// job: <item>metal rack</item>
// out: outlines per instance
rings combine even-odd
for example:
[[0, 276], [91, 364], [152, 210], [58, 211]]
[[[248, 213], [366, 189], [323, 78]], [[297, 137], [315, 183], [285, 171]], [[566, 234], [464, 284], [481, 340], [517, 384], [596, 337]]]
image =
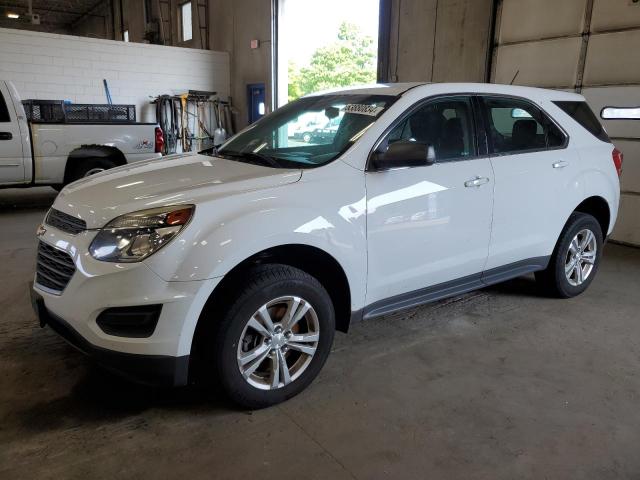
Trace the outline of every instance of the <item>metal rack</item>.
[[32, 122], [45, 123], [136, 123], [136, 109], [135, 105], [92, 104], [74, 104], [66, 103], [61, 100], [45, 100], [29, 99], [22, 102], [28, 120]]
[[156, 105], [156, 120], [162, 128], [165, 135], [165, 144], [163, 153], [167, 154], [205, 149], [221, 143], [220, 138], [233, 134], [232, 116], [230, 103], [215, 98], [216, 92], [191, 91], [181, 95], [162, 95], [154, 99], [151, 103]]

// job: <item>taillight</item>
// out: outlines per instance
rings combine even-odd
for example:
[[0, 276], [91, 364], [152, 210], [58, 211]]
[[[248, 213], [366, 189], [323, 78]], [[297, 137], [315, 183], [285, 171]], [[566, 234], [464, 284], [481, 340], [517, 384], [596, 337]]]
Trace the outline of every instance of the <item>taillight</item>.
[[623, 153], [619, 150], [616, 147], [612, 152], [612, 157], [618, 176], [620, 176], [622, 172], [623, 160]]
[[164, 144], [164, 138], [162, 129], [160, 127], [156, 127], [155, 130], [155, 152], [158, 153], [162, 153], [163, 148]]

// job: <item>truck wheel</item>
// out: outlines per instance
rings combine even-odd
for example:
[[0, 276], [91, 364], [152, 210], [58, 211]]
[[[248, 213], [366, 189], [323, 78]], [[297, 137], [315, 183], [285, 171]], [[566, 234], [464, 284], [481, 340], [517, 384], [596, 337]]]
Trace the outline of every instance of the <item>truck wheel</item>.
[[302, 138], [305, 143], [309, 143], [311, 140], [311, 134], [309, 133], [305, 133]]
[[560, 236], [550, 260], [547, 269], [536, 273], [536, 280], [548, 294], [561, 298], [569, 298], [578, 295], [587, 289], [596, 274], [602, 256], [603, 242], [603, 236], [600, 224], [593, 216], [579, 212], [574, 212], [569, 218]]
[[66, 183], [70, 183], [79, 179], [93, 175], [117, 166], [117, 164], [111, 160], [106, 158], [86, 158], [78, 161], [73, 167]]
[[246, 284], [230, 303], [220, 319], [211, 318], [211, 322], [217, 322], [210, 339], [206, 339], [209, 355], [208, 365], [213, 366], [225, 393], [236, 403], [247, 408], [261, 408], [279, 403], [296, 395], [306, 388], [321, 370], [329, 354], [335, 331], [335, 317], [333, 304], [326, 290], [315, 278], [300, 270], [286, 265], [272, 264], [259, 266], [248, 272]]

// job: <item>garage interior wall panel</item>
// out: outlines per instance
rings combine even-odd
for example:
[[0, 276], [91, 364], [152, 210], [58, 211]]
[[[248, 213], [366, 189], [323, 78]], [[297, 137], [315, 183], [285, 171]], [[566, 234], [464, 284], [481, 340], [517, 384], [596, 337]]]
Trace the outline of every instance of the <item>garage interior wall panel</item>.
[[[432, 57], [434, 46], [434, 29], [436, 18], [436, 0], [405, 0], [401, 2], [396, 0], [392, 8], [390, 36], [391, 41], [390, 56], [391, 73], [390, 77], [391, 81], [427, 81], [431, 79], [433, 66]], [[404, 37], [410, 33], [413, 38], [411, 42]]]
[[[617, 148], [624, 152], [625, 159], [623, 171], [621, 178], [621, 188], [623, 195], [627, 195], [631, 194], [640, 195], [640, 161], [636, 160], [640, 158], [640, 139], [614, 139]], [[640, 216], [640, 210], [635, 213], [636, 217]], [[631, 159], [635, 159], [633, 162]]]
[[[584, 96], [594, 112], [600, 117], [601, 110], [606, 106], [640, 106], [640, 85], [627, 85], [625, 86], [589, 87], [584, 87], [581, 93]], [[640, 121], [614, 120], [604, 120], [600, 118], [600, 120], [610, 137], [615, 139], [630, 138], [640, 138]]]
[[579, 35], [583, 29], [586, 0], [504, 0], [502, 10], [502, 27], [499, 32], [499, 40], [501, 44], [573, 35]]
[[[640, 1], [634, 4], [633, 0], [594, 0], [591, 24], [591, 32], [597, 32], [608, 31], [627, 28], [638, 28], [640, 25]], [[639, 48], [636, 44], [635, 49]]]
[[590, 36], [586, 58], [583, 84], [586, 86], [591, 85], [605, 85], [636, 84], [640, 83], [640, 29], [610, 33], [594, 34]]
[[494, 82], [508, 84], [515, 78], [514, 84], [554, 88], [573, 87], [578, 69], [578, 58], [582, 42], [580, 38], [562, 38], [557, 39], [502, 45], [497, 48], [494, 75]]
[[489, 42], [490, 32], [487, 12], [491, 12], [491, 0], [457, 1], [439, 1], [438, 6], [437, 17], [438, 25], [436, 31], [433, 64], [433, 82], [483, 81], [486, 74], [486, 55]]
[[640, 246], [640, 225], [638, 220], [640, 209], [640, 195], [623, 194], [621, 198], [620, 215], [612, 239], [618, 241], [631, 245]]
[[192, 90], [217, 91], [222, 98], [228, 97], [230, 89], [229, 68], [229, 57], [227, 53], [211, 51], [107, 40], [7, 29], [0, 29], [0, 79], [13, 81], [22, 98], [70, 100], [75, 103], [107, 103], [102, 79], [107, 79], [113, 103], [137, 105], [138, 121], [155, 122], [155, 107], [149, 103], [152, 97], [162, 94], [174, 94]]
[[[499, 83], [509, 83], [517, 71], [521, 70], [513, 84], [577, 90], [583, 94], [594, 111], [598, 114], [604, 106], [640, 106], [640, 3], [632, 0], [502, 0], [499, 4], [499, 11], [494, 42], [492, 80]], [[625, 158], [621, 184], [621, 209], [612, 239], [640, 246], [640, 127], [640, 121], [602, 121], [615, 145], [624, 153]]]
[[423, 81], [423, 82], [470, 81], [481, 82], [486, 80], [486, 61], [489, 44], [492, 4], [492, 0], [388, 0], [390, 4], [389, 33], [388, 60], [383, 76], [389, 81], [396, 82]]

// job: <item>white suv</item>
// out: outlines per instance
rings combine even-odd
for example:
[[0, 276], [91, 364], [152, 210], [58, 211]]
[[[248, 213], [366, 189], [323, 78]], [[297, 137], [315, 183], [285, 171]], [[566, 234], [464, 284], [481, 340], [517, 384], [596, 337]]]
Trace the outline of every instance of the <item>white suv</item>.
[[[286, 105], [240, 133], [216, 150], [131, 164], [75, 182], [63, 189], [40, 227], [34, 303], [41, 320], [105, 366], [138, 381], [156, 384], [183, 385], [195, 379], [219, 382], [234, 401], [251, 408], [282, 402], [304, 389], [320, 371], [330, 351], [335, 330], [347, 331], [350, 324], [533, 272], [547, 291], [563, 298], [583, 292], [594, 278], [601, 258], [604, 237], [611, 232], [618, 212], [621, 158], [582, 96], [565, 92], [487, 84], [392, 84], [311, 95]], [[301, 116], [320, 112], [329, 120], [342, 117], [335, 132], [304, 143], [288, 137], [289, 126]]]

